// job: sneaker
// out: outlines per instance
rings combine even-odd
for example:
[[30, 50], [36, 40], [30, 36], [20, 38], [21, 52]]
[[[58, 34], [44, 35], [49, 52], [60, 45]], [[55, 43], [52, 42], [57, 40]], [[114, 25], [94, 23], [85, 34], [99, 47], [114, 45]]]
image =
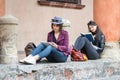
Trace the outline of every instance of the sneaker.
[[24, 59], [18, 61], [21, 63], [24, 63]]
[[25, 60], [27, 60], [32, 56], [28, 56], [28, 57], [23, 58], [25, 59], [19, 60], [20, 63], [25, 63]]
[[29, 59], [25, 59], [24, 62], [27, 64], [32, 64], [32, 65], [36, 64], [36, 61], [34, 57], [30, 57]]

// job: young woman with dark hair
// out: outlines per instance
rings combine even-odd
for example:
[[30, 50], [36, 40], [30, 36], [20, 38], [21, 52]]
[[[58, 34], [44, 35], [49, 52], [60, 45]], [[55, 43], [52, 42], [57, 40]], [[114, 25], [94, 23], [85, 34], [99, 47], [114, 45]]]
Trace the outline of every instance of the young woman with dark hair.
[[73, 47], [75, 48], [73, 49], [80, 50], [87, 55], [88, 59], [98, 59], [102, 56], [100, 56], [104, 49], [105, 43], [105, 37], [103, 33], [100, 29], [98, 25], [93, 21], [89, 21], [87, 25], [88, 25], [89, 32], [91, 32], [94, 37], [94, 41], [92, 42], [89, 41], [86, 37], [82, 36], [80, 36], [77, 38]]
[[69, 54], [70, 54], [70, 50], [69, 52], [70, 49], [68, 48], [69, 44], [69, 39], [68, 32], [62, 29], [63, 25], [62, 18], [58, 17], [53, 17], [55, 18], [51, 20], [51, 25], [52, 31], [48, 33], [47, 40], [48, 41], [44, 43], [44, 42], [39, 44], [31, 53], [29, 56], [19, 61], [22, 63], [32, 64], [36, 64], [36, 61], [40, 59], [45, 57], [50, 62], [66, 62]]

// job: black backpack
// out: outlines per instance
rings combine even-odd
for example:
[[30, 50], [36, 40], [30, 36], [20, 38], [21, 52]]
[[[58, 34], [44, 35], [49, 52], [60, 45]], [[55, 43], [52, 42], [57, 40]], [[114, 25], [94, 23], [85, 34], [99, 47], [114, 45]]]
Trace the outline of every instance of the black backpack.
[[30, 53], [31, 55], [31, 53], [36, 47], [36, 46], [33, 42], [29, 42], [24, 49], [25, 51], [26, 56], [28, 56]]

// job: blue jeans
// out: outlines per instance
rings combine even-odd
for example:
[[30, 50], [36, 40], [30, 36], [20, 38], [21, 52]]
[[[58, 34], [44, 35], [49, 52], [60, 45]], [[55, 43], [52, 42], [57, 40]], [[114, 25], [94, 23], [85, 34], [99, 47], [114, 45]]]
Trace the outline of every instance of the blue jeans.
[[95, 49], [86, 37], [79, 36], [76, 40], [74, 46], [74, 47], [76, 50], [80, 50], [84, 51], [88, 58], [89, 59], [96, 59], [100, 58], [100, 56], [96, 49]]
[[67, 56], [62, 52], [58, 50], [52, 46], [47, 43], [40, 43], [32, 52], [31, 54], [34, 56], [37, 55], [39, 55], [40, 58], [42, 58], [46, 57], [49, 62], [63, 62], [67, 61]]

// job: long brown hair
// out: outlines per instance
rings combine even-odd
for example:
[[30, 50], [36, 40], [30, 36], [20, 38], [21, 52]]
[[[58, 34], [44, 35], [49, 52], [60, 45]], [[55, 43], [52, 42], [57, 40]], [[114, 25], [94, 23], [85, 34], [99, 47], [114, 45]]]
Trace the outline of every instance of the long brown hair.
[[[58, 27], [59, 25], [59, 30], [60, 32], [63, 28], [63, 24], [57, 24]], [[53, 29], [53, 24], [51, 24], [51, 28]]]
[[[95, 39], [96, 38], [99, 42], [101, 38], [101, 35], [103, 35], [103, 33], [97, 24], [93, 21], [89, 21], [87, 25], [88, 25], [89, 32], [90, 32], [94, 35], [96, 35]], [[90, 25], [97, 26], [97, 28], [95, 32], [91, 32], [89, 28]]]

